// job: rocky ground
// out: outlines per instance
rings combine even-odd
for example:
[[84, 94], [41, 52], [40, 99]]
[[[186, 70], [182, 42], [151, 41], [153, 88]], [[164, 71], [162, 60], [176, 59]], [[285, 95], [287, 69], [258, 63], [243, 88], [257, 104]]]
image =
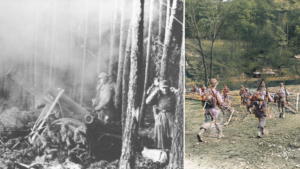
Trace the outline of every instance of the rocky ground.
[[[185, 114], [185, 168], [228, 168], [232, 169], [249, 168], [269, 168], [273, 169], [278, 168], [300, 168], [300, 114], [294, 114], [287, 111], [286, 119], [278, 119], [279, 113], [277, 107], [274, 103], [269, 103], [269, 115], [267, 119], [266, 126], [267, 133], [261, 138], [257, 138], [257, 120], [254, 116], [247, 113], [245, 106], [241, 106], [239, 98], [237, 95], [238, 91], [230, 92], [232, 106], [235, 110], [231, 123], [223, 129], [225, 137], [221, 139], [217, 139], [217, 132], [214, 127], [203, 135], [206, 142], [199, 143], [196, 138], [196, 134], [200, 126], [204, 121], [203, 111], [200, 101], [186, 99]], [[300, 86], [288, 86], [287, 88], [293, 95], [288, 98], [293, 107], [295, 107], [296, 94], [300, 91]], [[268, 90], [274, 90], [277, 88], [271, 88]]]

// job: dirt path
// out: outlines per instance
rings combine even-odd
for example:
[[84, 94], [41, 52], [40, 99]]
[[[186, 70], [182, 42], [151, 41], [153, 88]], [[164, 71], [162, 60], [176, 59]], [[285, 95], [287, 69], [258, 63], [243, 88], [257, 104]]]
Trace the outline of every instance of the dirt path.
[[239, 105], [238, 97], [232, 97], [232, 104], [237, 113], [234, 114], [232, 123], [225, 127], [223, 129], [225, 137], [220, 140], [217, 137], [217, 133], [214, 127], [209, 131], [204, 134], [204, 140], [208, 141], [205, 143], [198, 143], [197, 141], [196, 134], [200, 126], [204, 121], [203, 110], [199, 101], [191, 100], [186, 100], [185, 125], [185, 168], [191, 169], [194, 168], [227, 168], [231, 169], [252, 168], [268, 168], [272, 169], [279, 168], [300, 168], [300, 114], [287, 114], [285, 119], [278, 119], [279, 112], [278, 112], [275, 104], [269, 104], [270, 109], [269, 116], [266, 123], [267, 134], [264, 135], [263, 138], [257, 138], [257, 119], [252, 115], [247, 115], [245, 107]]

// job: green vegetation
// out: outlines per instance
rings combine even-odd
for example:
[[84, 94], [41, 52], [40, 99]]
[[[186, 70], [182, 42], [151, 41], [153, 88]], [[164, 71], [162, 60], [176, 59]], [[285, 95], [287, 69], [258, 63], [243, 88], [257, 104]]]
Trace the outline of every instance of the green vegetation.
[[235, 79], [245, 77], [243, 78], [251, 77], [255, 70], [261, 71], [264, 69], [270, 69], [275, 70], [276, 76], [292, 76], [300, 73], [300, 61], [294, 57], [300, 54], [300, 2], [295, 0], [233, 0], [225, 2], [221, 0], [186, 0], [186, 82], [196, 81], [200, 83], [207, 83], [207, 79], [214, 77], [219, 79], [222, 83], [227, 84], [233, 83], [231, 77]]

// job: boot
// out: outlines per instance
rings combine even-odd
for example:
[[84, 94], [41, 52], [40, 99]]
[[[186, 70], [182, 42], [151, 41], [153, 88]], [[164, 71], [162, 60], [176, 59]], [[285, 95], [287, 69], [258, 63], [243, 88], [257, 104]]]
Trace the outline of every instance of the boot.
[[258, 128], [258, 132], [257, 137], [260, 138], [262, 137], [262, 132], [261, 128]]
[[222, 128], [220, 124], [216, 124], [216, 127], [218, 131], [218, 138], [220, 139], [225, 136], [223, 134], [222, 132]]
[[197, 137], [199, 142], [203, 142], [202, 136], [205, 131], [205, 129], [201, 128], [199, 132], [197, 133]]
[[282, 111], [282, 118], [285, 118], [285, 108], [283, 106]]
[[261, 134], [264, 135], [264, 128], [260, 128], [261, 130]]
[[280, 113], [279, 118], [282, 118], [282, 113]]

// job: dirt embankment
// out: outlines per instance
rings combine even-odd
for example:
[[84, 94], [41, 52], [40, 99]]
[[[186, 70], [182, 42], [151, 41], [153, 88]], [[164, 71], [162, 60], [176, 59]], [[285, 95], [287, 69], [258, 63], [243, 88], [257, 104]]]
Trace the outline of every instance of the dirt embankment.
[[[200, 126], [204, 121], [203, 110], [199, 101], [191, 100], [186, 100], [186, 109], [185, 116], [186, 120], [185, 127], [185, 168], [228, 168], [232, 169], [251, 168], [300, 168], [300, 114], [289, 113], [286, 109], [287, 114], [285, 119], [278, 119], [279, 113], [277, 107], [274, 103], [269, 103], [269, 117], [267, 118], [266, 127], [267, 133], [261, 138], [257, 138], [257, 119], [252, 115], [247, 114], [245, 107], [240, 105], [240, 101], [238, 97], [232, 95], [231, 100], [232, 106], [237, 111], [233, 116], [232, 121], [229, 125], [223, 128], [223, 133], [225, 137], [221, 139], [217, 139], [217, 132], [214, 127], [209, 131], [204, 134], [204, 138], [207, 142], [198, 143], [196, 136], [196, 134]], [[297, 86], [287, 87], [294, 92], [299, 91]], [[290, 99], [294, 106], [295, 103], [295, 96], [291, 96]]]

